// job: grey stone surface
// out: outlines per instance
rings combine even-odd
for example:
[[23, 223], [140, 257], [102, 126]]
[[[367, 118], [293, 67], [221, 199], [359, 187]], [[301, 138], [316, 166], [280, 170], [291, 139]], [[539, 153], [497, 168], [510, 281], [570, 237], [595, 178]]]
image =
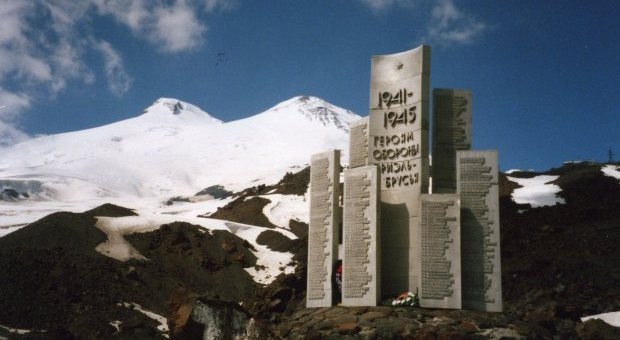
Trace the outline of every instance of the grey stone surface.
[[368, 127], [368, 164], [378, 164], [381, 174], [381, 257], [382, 297], [393, 297], [405, 291], [415, 291], [418, 281], [415, 275], [414, 260], [415, 242], [408, 244], [402, 244], [418, 234], [419, 224], [418, 202], [420, 193], [428, 192], [429, 167], [428, 162], [428, 115], [430, 60], [430, 47], [421, 46], [411, 50], [391, 55], [373, 56], [371, 63], [370, 108]]
[[368, 165], [368, 117], [360, 119], [350, 125], [349, 144], [349, 168], [354, 168]]
[[343, 280], [342, 305], [347, 306], [376, 306], [380, 299], [380, 255], [379, 251], [380, 239], [380, 213], [378, 201], [379, 197], [379, 183], [380, 177], [377, 166], [367, 166], [344, 170], [344, 237]]
[[497, 151], [457, 151], [457, 185], [461, 200], [461, 250], [462, 280], [462, 308], [498, 312], [502, 311], [501, 266], [500, 253], [500, 234]]
[[324, 307], [331, 306], [333, 290], [331, 278], [334, 264], [337, 260], [339, 225], [342, 218], [340, 213], [339, 202], [341, 187], [339, 181], [340, 175], [340, 150], [335, 150], [313, 155], [311, 159], [310, 182], [310, 218], [308, 238], [308, 266], [306, 307]]
[[419, 269], [419, 297], [421, 306], [431, 308], [444, 308], [461, 309], [461, 272], [460, 223], [460, 200], [458, 194], [422, 194], [420, 200], [421, 221], [419, 238], [421, 242], [419, 261], [420, 265], [415, 267]]
[[456, 151], [461, 150], [467, 150], [471, 149], [472, 134], [471, 135], [472, 113], [472, 97], [471, 92], [467, 90], [447, 89], [433, 89], [433, 137], [432, 141], [433, 159], [433, 171], [432, 175], [433, 183], [433, 193], [456, 193]]

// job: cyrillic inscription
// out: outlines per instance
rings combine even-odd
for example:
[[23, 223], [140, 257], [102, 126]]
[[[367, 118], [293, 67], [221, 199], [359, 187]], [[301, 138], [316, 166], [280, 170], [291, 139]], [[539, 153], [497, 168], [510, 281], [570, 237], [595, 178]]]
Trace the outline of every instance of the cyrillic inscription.
[[472, 119], [471, 104], [471, 92], [465, 90], [443, 89], [434, 89], [433, 94], [434, 105], [433, 114], [433, 193], [456, 193], [456, 150], [469, 150], [471, 147], [471, 123]]
[[343, 294], [344, 298], [362, 298], [369, 290], [368, 284], [372, 278], [372, 276], [368, 269], [371, 237], [370, 232], [370, 220], [368, 216], [368, 211], [370, 204], [371, 188], [370, 190], [371, 181], [366, 174], [361, 175], [353, 175], [345, 177], [345, 197], [347, 197], [345, 204], [345, 218], [347, 222], [344, 229], [345, 241], [347, 246], [345, 248], [345, 262], [343, 284], [344, 291]]
[[350, 126], [349, 149], [349, 167], [352, 168], [368, 165], [368, 118], [364, 118], [357, 121]]
[[451, 259], [446, 257], [446, 251], [454, 240], [452, 237], [449, 222], [453, 224], [457, 221], [457, 217], [447, 217], [447, 211], [448, 207], [453, 206], [457, 203], [453, 201], [446, 201], [432, 202], [423, 200], [421, 210], [422, 214], [421, 227], [422, 234], [421, 241], [421, 278], [422, 276], [421, 296], [427, 299], [441, 299], [452, 296], [454, 291], [454, 282], [453, 275], [450, 271], [451, 263]]
[[458, 184], [461, 201], [461, 217], [462, 281], [463, 304], [465, 308], [479, 309], [490, 311], [501, 311], [502, 306], [501, 295], [501, 277], [499, 239], [499, 221], [497, 175], [497, 156], [496, 152], [471, 151], [457, 151]]
[[331, 210], [331, 198], [332, 184], [329, 180], [329, 162], [328, 158], [321, 158], [313, 162], [311, 168], [311, 180], [312, 186], [310, 211], [309, 238], [309, 253], [308, 272], [313, 274], [308, 276], [307, 299], [321, 299], [325, 298], [325, 284], [328, 279], [328, 275], [326, 259], [329, 252], [327, 241], [327, 235]]

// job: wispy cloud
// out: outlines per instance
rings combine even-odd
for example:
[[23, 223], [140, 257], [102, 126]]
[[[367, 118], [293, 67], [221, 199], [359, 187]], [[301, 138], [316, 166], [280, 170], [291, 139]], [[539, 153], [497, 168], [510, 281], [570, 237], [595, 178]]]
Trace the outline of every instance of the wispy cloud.
[[432, 43], [436, 43], [442, 45], [465, 44], [471, 43], [476, 39], [481, 36], [483, 32], [487, 29], [487, 25], [461, 10], [456, 7], [453, 0], [440, 0], [439, 3], [432, 8], [431, 19], [427, 28], [427, 34], [426, 38]]
[[[52, 96], [66, 89], [70, 82], [92, 83], [96, 80], [94, 68], [101, 67], [105, 73], [109, 91], [118, 97], [130, 90], [133, 81], [124, 66], [122, 56], [111, 43], [95, 36], [91, 27], [94, 17], [110, 17], [127, 29], [137, 38], [150, 42], [158, 51], [165, 53], [179, 53], [191, 50], [205, 42], [207, 27], [203, 17], [205, 12], [233, 10], [239, 5], [238, 0], [89, 0], [77, 1], [55, 0], [25, 1], [0, 0], [0, 108], [0, 142], [5, 143], [21, 139], [25, 135], [15, 125], [20, 113], [32, 106], [41, 97]], [[103, 65], [93, 65], [84, 57], [93, 50], [102, 56]]]
[[31, 100], [25, 93], [13, 93], [5, 91], [1, 86], [0, 88], [0, 147], [8, 145], [14, 144], [27, 138], [27, 134], [20, 130], [15, 124], [15, 119], [22, 111], [30, 106]]
[[203, 4], [195, 1], [186, 1], [178, 0], [170, 4], [163, 2], [139, 0], [92, 0], [99, 14], [112, 16], [118, 22], [128, 27], [136, 37], [150, 40], [160, 51], [174, 53], [193, 49], [204, 41], [207, 25], [197, 18], [200, 11], [200, 6], [203, 6], [205, 11], [210, 11], [225, 6], [229, 6], [227, 1], [210, 0]]
[[95, 47], [101, 54], [104, 60], [104, 67], [109, 89], [115, 95], [120, 96], [127, 92], [130, 88], [133, 80], [126, 72], [124, 68], [122, 59], [117, 51], [112, 46], [109, 42], [103, 40], [95, 43]]
[[394, 6], [409, 7], [413, 7], [416, 2], [415, 0], [359, 0], [365, 5], [369, 7], [372, 11], [378, 12], [382, 11]]

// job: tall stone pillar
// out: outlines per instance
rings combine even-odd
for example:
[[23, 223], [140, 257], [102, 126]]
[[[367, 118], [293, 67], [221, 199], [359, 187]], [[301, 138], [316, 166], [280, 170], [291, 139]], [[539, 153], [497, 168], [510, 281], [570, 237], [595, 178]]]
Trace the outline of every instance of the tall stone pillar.
[[310, 180], [310, 219], [308, 237], [308, 252], [307, 299], [306, 304], [307, 308], [316, 307], [325, 307], [332, 306], [334, 289], [332, 285], [332, 274], [334, 265], [338, 257], [338, 242], [339, 224], [342, 218], [338, 205], [341, 192], [339, 180], [340, 176], [340, 150], [334, 150], [313, 155], [311, 159]]
[[380, 213], [378, 201], [379, 197], [379, 185], [380, 177], [377, 166], [365, 166], [344, 170], [344, 243], [342, 302], [344, 306], [375, 306], [381, 299], [380, 289], [381, 282], [380, 273]]
[[499, 211], [497, 151], [457, 151], [457, 184], [461, 202], [461, 245], [462, 287], [462, 308], [469, 309], [498, 312], [502, 312], [502, 299], [500, 245], [500, 228]]
[[460, 200], [458, 194], [422, 194], [421, 199], [421, 226], [420, 230], [421, 248], [421, 256], [419, 294], [420, 306], [430, 308], [445, 308], [460, 309], [462, 304], [461, 297], [461, 257], [460, 236], [461, 232], [460, 225]]
[[365, 117], [352, 123], [349, 127], [349, 168], [355, 168], [368, 165], [368, 117]]
[[471, 92], [467, 90], [447, 89], [433, 89], [433, 124], [432, 153], [433, 157], [432, 178], [432, 192], [453, 194], [457, 192], [456, 183], [456, 152], [460, 150], [470, 150], [472, 141], [471, 127], [472, 123]]
[[411, 50], [391, 55], [373, 56], [371, 62], [370, 109], [368, 128], [368, 162], [379, 166], [381, 177], [381, 243], [382, 297], [395, 296], [405, 291], [416, 292], [418, 283], [415, 266], [419, 264], [419, 205], [420, 194], [428, 192], [429, 165], [428, 160], [428, 112], [430, 65], [430, 46], [421, 46]]

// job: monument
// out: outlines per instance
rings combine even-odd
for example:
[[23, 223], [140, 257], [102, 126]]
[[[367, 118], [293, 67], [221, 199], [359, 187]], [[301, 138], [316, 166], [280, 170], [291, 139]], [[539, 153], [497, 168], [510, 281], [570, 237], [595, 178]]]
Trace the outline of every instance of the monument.
[[[369, 116], [351, 124], [349, 140], [349, 168], [344, 171], [344, 186], [340, 184], [340, 153], [335, 151], [313, 155], [311, 161], [310, 210], [307, 303], [308, 307], [332, 306], [335, 289], [331, 280], [335, 263], [342, 259], [342, 303], [346, 306], [373, 306], [383, 299], [393, 298], [406, 292], [417, 293], [422, 307], [502, 311], [497, 152], [493, 151], [471, 151], [471, 92], [466, 90], [438, 89], [433, 92], [434, 107], [433, 120], [433, 193], [429, 194], [428, 106], [429, 101], [430, 47], [422, 46], [400, 53], [373, 57], [371, 63], [370, 105]], [[341, 223], [343, 244], [340, 254], [338, 246]], [[342, 208], [339, 204], [342, 190]]]
[[419, 238], [421, 242], [420, 256], [421, 264], [419, 268], [419, 299], [421, 307], [461, 309], [461, 284], [460, 199], [458, 194], [423, 194], [420, 199], [421, 223]]
[[470, 150], [472, 138], [471, 133], [472, 114], [471, 103], [471, 92], [466, 90], [448, 89], [433, 89], [433, 129], [432, 148], [433, 152], [432, 185], [433, 193], [456, 193], [456, 151], [461, 150]]
[[343, 269], [342, 304], [346, 306], [374, 306], [380, 301], [381, 295], [380, 287], [381, 283], [380, 274], [380, 206], [377, 201], [379, 196], [380, 177], [377, 166], [365, 166], [344, 170], [344, 239], [343, 244], [344, 248]]
[[380, 197], [382, 217], [381, 224], [381, 259], [382, 295], [387, 296], [396, 295], [406, 291], [417, 291], [418, 279], [415, 275], [420, 243], [417, 237], [419, 229], [419, 194], [428, 192], [429, 165], [428, 160], [428, 124], [430, 57], [430, 48], [422, 45], [412, 50], [391, 55], [373, 56], [371, 62], [370, 109], [368, 124], [368, 162], [379, 166], [381, 177], [381, 186]]
[[356, 167], [368, 165], [368, 117], [353, 122], [349, 127], [349, 168], [356, 168]]
[[340, 150], [334, 150], [313, 155], [311, 159], [310, 182], [310, 219], [308, 235], [308, 252], [307, 301], [307, 307], [324, 307], [331, 306], [333, 302], [334, 287], [332, 287], [332, 278], [334, 265], [338, 259], [338, 228], [342, 217], [339, 212], [340, 184]]
[[502, 311], [501, 274], [500, 246], [497, 151], [457, 151], [457, 185], [461, 200], [461, 242], [462, 290], [463, 308], [498, 312]]

